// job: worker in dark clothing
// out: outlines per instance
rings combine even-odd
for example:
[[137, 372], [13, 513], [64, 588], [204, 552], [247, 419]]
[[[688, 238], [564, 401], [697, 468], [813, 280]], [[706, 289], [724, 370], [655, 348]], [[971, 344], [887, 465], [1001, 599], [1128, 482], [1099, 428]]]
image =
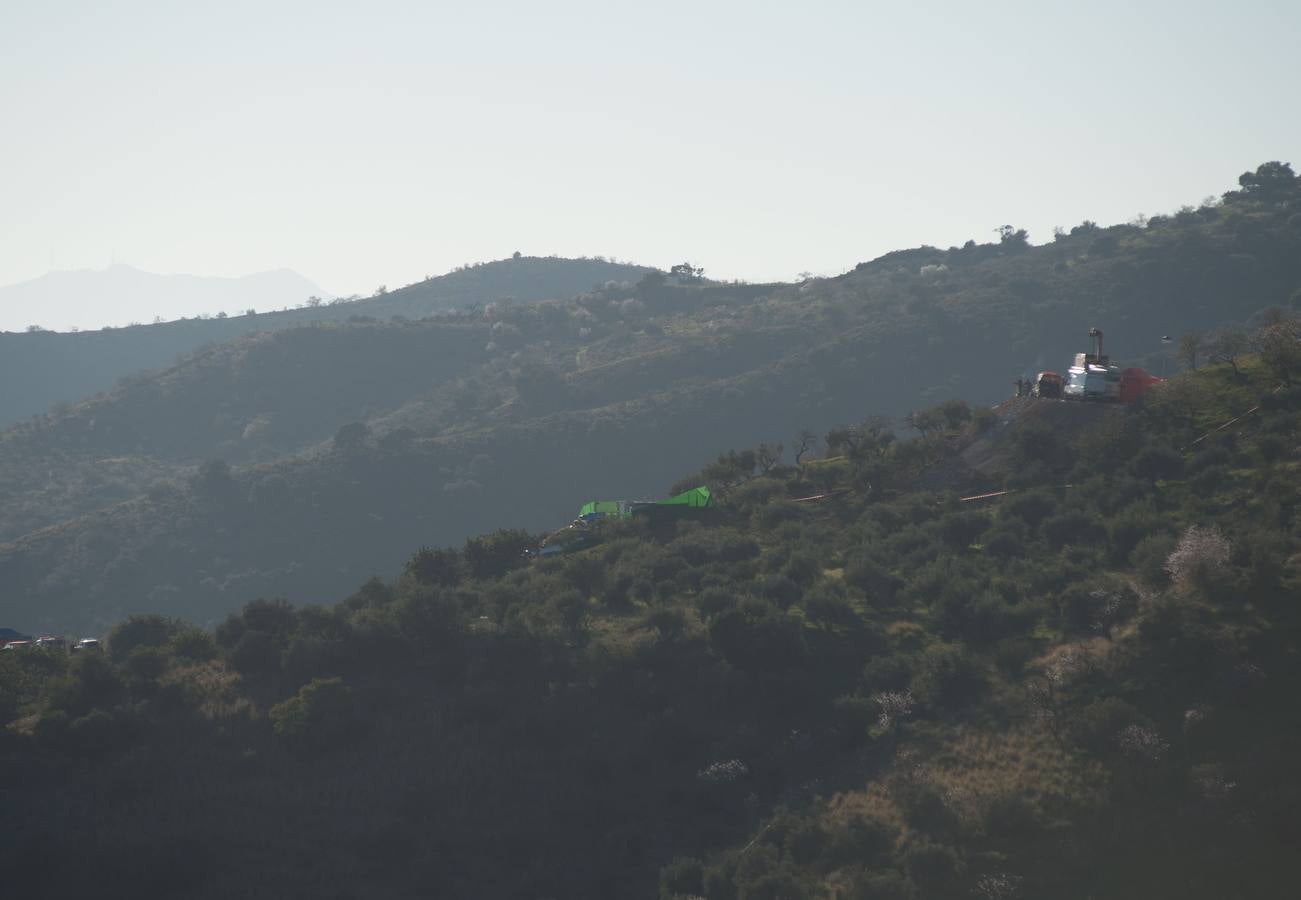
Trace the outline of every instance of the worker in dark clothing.
[[1015, 383], [1016, 385], [1016, 397], [1021, 399], [1024, 395], [1024, 378], [1018, 377]]

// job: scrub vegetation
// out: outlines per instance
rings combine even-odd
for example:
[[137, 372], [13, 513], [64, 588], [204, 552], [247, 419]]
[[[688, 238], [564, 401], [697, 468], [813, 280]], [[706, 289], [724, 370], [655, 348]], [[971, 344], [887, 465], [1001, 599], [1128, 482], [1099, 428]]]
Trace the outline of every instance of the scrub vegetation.
[[[906, 439], [870, 420], [831, 429], [794, 465], [772, 446], [724, 453], [685, 483], [710, 483], [715, 507], [672, 520], [600, 522], [594, 546], [530, 562], [528, 534], [506, 528], [414, 553], [396, 578], [368, 580], [337, 605], [296, 606], [271, 598], [249, 602], [209, 632], [164, 614], [134, 615], [111, 628], [104, 653], [0, 652], [0, 761], [6, 805], [0, 861], [15, 896], [342, 897], [800, 898], [1271, 897], [1286, 893], [1300, 836], [1296, 758], [1301, 748], [1298, 476], [1301, 417], [1295, 322], [1279, 315], [1270, 327], [1290, 330], [1292, 351], [1211, 363], [1154, 388], [1141, 407], [1098, 416], [1084, 403], [1074, 429], [948, 403], [922, 410], [929, 427]], [[979, 473], [947, 466], [982, 440], [998, 446]], [[209, 470], [211, 504], [226, 502], [231, 474]], [[340, 477], [349, 472], [348, 437], [331, 455]], [[997, 488], [1011, 493], [964, 503], [969, 490]]]
[[[1105, 327], [1112, 358], [1170, 375], [1180, 364], [1234, 366], [1250, 351], [1288, 353], [1285, 334], [1274, 349], [1251, 344], [1271, 308], [1291, 309], [1301, 285], [1301, 190], [1289, 165], [1269, 162], [1240, 177], [1239, 189], [1198, 207], [1106, 228], [1082, 222], [1039, 247], [1010, 225], [991, 243], [898, 251], [837, 276], [775, 286], [707, 281], [698, 264], [678, 263], [667, 273], [592, 261], [508, 259], [347, 306], [304, 310], [317, 324], [242, 335], [0, 432], [0, 578], [14, 627], [95, 634], [129, 614], [151, 612], [213, 625], [252, 596], [286, 596], [296, 603], [333, 601], [374, 573], [391, 579], [420, 545], [453, 546], [493, 528], [552, 529], [587, 498], [655, 496], [701, 461], [736, 448], [783, 443], [796, 452], [802, 431], [819, 436], [871, 412], [931, 435], [952, 425], [943, 401], [957, 396], [978, 407], [1008, 395], [1015, 377], [1064, 366], [1094, 325]], [[92, 335], [3, 335], [54, 359], [54, 348]], [[533, 281], [557, 290], [577, 276], [591, 289], [572, 295], [525, 291]], [[429, 302], [460, 297], [459, 310], [430, 317]], [[1074, 535], [1066, 520], [1050, 531], [1055, 544]], [[1143, 471], [1160, 475], [1162, 459], [1153, 455]], [[234, 317], [201, 325], [230, 328]]]

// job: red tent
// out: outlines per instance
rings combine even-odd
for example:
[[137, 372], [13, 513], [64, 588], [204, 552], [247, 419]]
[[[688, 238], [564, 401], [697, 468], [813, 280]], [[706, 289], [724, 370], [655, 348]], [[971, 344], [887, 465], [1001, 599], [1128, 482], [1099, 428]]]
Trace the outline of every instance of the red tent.
[[1159, 383], [1163, 379], [1152, 375], [1142, 368], [1131, 367], [1125, 369], [1120, 373], [1118, 399], [1122, 403], [1131, 403], [1136, 401], [1154, 384]]

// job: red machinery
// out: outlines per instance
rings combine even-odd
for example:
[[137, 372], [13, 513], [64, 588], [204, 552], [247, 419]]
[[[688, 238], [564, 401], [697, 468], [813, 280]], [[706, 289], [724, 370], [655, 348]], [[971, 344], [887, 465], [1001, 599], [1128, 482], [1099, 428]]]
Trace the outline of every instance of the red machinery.
[[1152, 385], [1159, 383], [1162, 379], [1149, 373], [1144, 369], [1137, 367], [1130, 367], [1121, 371], [1119, 381], [1119, 389], [1117, 400], [1121, 403], [1132, 403], [1139, 399]]

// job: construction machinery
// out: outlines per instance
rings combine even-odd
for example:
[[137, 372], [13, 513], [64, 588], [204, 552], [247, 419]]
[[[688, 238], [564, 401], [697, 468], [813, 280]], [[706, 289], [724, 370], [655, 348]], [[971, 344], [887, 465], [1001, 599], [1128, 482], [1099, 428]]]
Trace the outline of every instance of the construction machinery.
[[1120, 367], [1111, 364], [1103, 348], [1103, 332], [1094, 326], [1088, 333], [1091, 340], [1091, 350], [1087, 353], [1077, 353], [1073, 364], [1069, 369], [1062, 397], [1069, 399], [1098, 400], [1113, 401], [1119, 398]]
[[1032, 394], [1039, 398], [1130, 403], [1135, 402], [1153, 385], [1163, 380], [1141, 368], [1133, 367], [1123, 369], [1111, 363], [1109, 356], [1104, 352], [1103, 331], [1095, 327], [1088, 332], [1091, 343], [1089, 352], [1075, 354], [1074, 360], [1065, 377], [1050, 371], [1040, 372], [1033, 382]]

